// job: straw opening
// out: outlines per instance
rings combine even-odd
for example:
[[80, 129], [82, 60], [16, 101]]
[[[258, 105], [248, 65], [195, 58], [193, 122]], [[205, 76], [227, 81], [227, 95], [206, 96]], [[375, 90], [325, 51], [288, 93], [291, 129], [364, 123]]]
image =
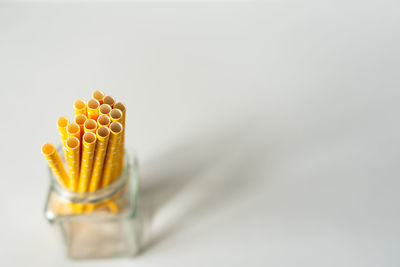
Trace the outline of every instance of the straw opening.
[[115, 133], [120, 133], [122, 130], [122, 124], [121, 124], [117, 122], [113, 122], [112, 124], [111, 122], [110, 129], [111, 131]]
[[69, 137], [67, 140], [66, 144], [69, 148], [73, 149], [78, 147], [79, 145], [79, 140], [75, 137]]
[[102, 104], [99, 109], [99, 112], [102, 114], [106, 114], [110, 113], [111, 109], [111, 106], [107, 104]]
[[95, 129], [97, 127], [96, 122], [96, 121], [92, 119], [89, 119], [85, 121], [84, 126], [86, 129], [91, 130]]
[[98, 122], [100, 125], [108, 125], [110, 122], [110, 118], [106, 115], [101, 115], [100, 117], [99, 115]]
[[116, 104], [115, 102], [114, 108], [116, 108], [122, 111], [122, 112], [126, 110], [126, 109], [125, 105], [121, 102], [117, 102]]
[[74, 104], [74, 108], [77, 109], [81, 109], [85, 108], [86, 104], [83, 100], [79, 99], [75, 101]]
[[67, 127], [67, 126], [69, 122], [68, 118], [64, 117], [60, 117], [57, 122], [58, 127], [63, 128]]
[[90, 133], [86, 133], [83, 135], [83, 139], [85, 142], [90, 144], [95, 142], [96, 140], [96, 135], [94, 133], [88, 132]]
[[67, 132], [70, 134], [74, 134], [79, 133], [80, 127], [79, 128], [78, 124], [74, 123], [72, 123], [68, 125], [67, 128]]
[[103, 100], [103, 103], [107, 104], [111, 106], [113, 106], [115, 102], [115, 99], [111, 96], [105, 96]]
[[117, 120], [121, 118], [122, 117], [122, 113], [121, 110], [114, 108], [110, 113], [110, 117], [113, 119]]
[[99, 108], [97, 107], [100, 105], [98, 101], [95, 99], [90, 99], [88, 102], [88, 108], [93, 109]]
[[104, 94], [103, 92], [99, 90], [95, 90], [92, 95], [94, 99], [98, 100], [102, 100], [104, 98]]
[[42, 147], [42, 153], [47, 156], [48, 155], [50, 155], [54, 153], [56, 149], [54, 145], [50, 143], [45, 143]]
[[78, 114], [75, 118], [75, 123], [77, 123], [79, 125], [83, 125], [87, 119], [87, 117], [85, 115], [81, 114], [79, 116]]
[[101, 127], [97, 130], [97, 134], [101, 137], [105, 137], [109, 135], [109, 129], [107, 127], [103, 126]]

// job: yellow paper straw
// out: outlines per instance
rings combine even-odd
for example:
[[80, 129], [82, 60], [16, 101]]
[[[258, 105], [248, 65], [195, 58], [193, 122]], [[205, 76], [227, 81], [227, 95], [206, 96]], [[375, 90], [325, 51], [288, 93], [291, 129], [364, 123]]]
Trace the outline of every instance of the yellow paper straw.
[[74, 105], [74, 111], [75, 115], [79, 115], [81, 114], [86, 116], [87, 114], [87, 110], [85, 101], [81, 100], [83, 99], [79, 99], [75, 101], [73, 107]]
[[116, 108], [114, 108], [110, 113], [110, 117], [112, 122], [118, 122], [122, 124], [123, 116], [123, 115], [122, 111]]
[[79, 141], [80, 137], [80, 128], [78, 124], [74, 123], [70, 123], [67, 127], [67, 133], [68, 137], [76, 137]]
[[119, 176], [121, 173], [123, 169], [124, 165], [125, 140], [126, 124], [126, 106], [121, 102], [117, 102], [116, 104], [115, 102], [114, 108], [119, 109], [122, 113], [123, 114], [121, 123], [124, 129], [123, 128], [122, 138], [120, 146], [120, 150], [118, 158], [118, 165], [116, 173], [116, 176]]
[[67, 139], [66, 146], [67, 158], [68, 172], [70, 179], [69, 187], [68, 188], [72, 191], [76, 191], [78, 183], [79, 177], [79, 167], [80, 143], [77, 137], [70, 137]]
[[87, 114], [88, 119], [92, 119], [96, 121], [99, 115], [98, 111], [100, 104], [97, 100], [93, 99], [90, 99], [87, 104]]
[[83, 135], [82, 141], [82, 145], [83, 149], [82, 154], [81, 166], [79, 182], [78, 191], [82, 193], [87, 192], [91, 175], [92, 166], [93, 162], [94, 155], [96, 143], [96, 136], [93, 132], [88, 132]]
[[93, 132], [91, 133], [96, 133], [97, 128], [97, 124], [95, 120], [91, 119], [87, 119], [84, 124], [84, 133]]
[[54, 175], [59, 181], [62, 185], [68, 188], [69, 183], [68, 181], [69, 179], [60, 157], [54, 145], [50, 143], [45, 143], [42, 147], [42, 153], [46, 159]]
[[100, 115], [97, 121], [98, 126], [101, 127], [103, 126], [108, 127], [110, 125], [111, 121], [111, 120], [108, 116], [103, 114], [104, 115]]
[[106, 104], [102, 104], [99, 108], [99, 115], [102, 116], [100, 115], [105, 115], [109, 116], [109, 112], [110, 113], [112, 108], [111, 107], [110, 105]]
[[101, 176], [103, 168], [103, 165], [106, 154], [109, 139], [110, 131], [107, 127], [103, 126], [99, 128], [98, 128], [96, 133], [97, 139], [92, 173], [89, 188], [89, 192], [93, 192], [97, 190], [99, 188]]
[[109, 106], [112, 108], [113, 108], [115, 103], [115, 99], [111, 96], [108, 95], [104, 97], [103, 102], [105, 104], [111, 105]]
[[57, 121], [57, 124], [59, 132], [60, 138], [61, 138], [62, 144], [65, 150], [65, 144], [68, 137], [67, 131], [67, 127], [70, 122], [68, 118], [64, 117], [59, 117]]
[[126, 113], [126, 109], [125, 105], [121, 102], [117, 102], [114, 104], [114, 108], [121, 110], [121, 111], [123, 114], [123, 118], [122, 123], [123, 127], [125, 127]]
[[[115, 160], [117, 165], [114, 169], [113, 174], [113, 180], [120, 175], [120, 174], [122, 167], [123, 154], [121, 152], [123, 148], [122, 139], [119, 146], [118, 145], [117, 153], [117, 157]], [[123, 117], [121, 110], [114, 108], [110, 113], [110, 117], [112, 122], [117, 122], [122, 123]], [[124, 135], [124, 128], [123, 131], [122, 135]]]
[[75, 119], [75, 123], [80, 127], [80, 136], [79, 140], [82, 140], [82, 137], [84, 133], [84, 124], [87, 119], [87, 117], [85, 115], [81, 114], [77, 115], [76, 115]]
[[122, 137], [123, 128], [122, 124], [117, 122], [114, 122], [110, 124], [110, 135], [109, 144], [107, 149], [107, 153], [104, 165], [104, 171], [102, 181], [102, 187], [104, 187], [108, 185], [112, 182], [113, 178], [114, 169], [117, 165], [115, 161], [116, 157], [116, 153]]
[[103, 92], [99, 90], [95, 90], [92, 94], [92, 98], [96, 100], [101, 104], [99, 105], [103, 104], [104, 94]]

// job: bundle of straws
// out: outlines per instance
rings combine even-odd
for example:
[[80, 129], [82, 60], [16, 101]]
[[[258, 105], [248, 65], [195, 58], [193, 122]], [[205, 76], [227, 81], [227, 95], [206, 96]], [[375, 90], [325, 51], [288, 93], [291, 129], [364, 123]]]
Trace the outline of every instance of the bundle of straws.
[[72, 122], [66, 117], [59, 117], [57, 124], [63, 147], [68, 173], [65, 169], [62, 161], [55, 146], [51, 143], [45, 143], [42, 147], [42, 153], [46, 159], [54, 175], [63, 186], [71, 191], [83, 193], [88, 192], [93, 192], [110, 184], [121, 174], [123, 168], [124, 156], [124, 138], [125, 118], [126, 110], [125, 105], [120, 102], [116, 102], [112, 96], [105, 96], [102, 91], [95, 90], [92, 95], [92, 99], [86, 102], [81, 99], [74, 101], [74, 109], [75, 117]]

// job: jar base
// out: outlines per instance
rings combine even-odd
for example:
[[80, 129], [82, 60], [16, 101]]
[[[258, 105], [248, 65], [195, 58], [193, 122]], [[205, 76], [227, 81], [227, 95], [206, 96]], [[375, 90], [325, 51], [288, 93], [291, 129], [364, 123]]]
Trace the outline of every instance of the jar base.
[[66, 243], [68, 256], [73, 259], [84, 259], [103, 258], [120, 257], [125, 256], [127, 257], [134, 256], [139, 252], [140, 244], [140, 223], [138, 218], [127, 219], [103, 220], [71, 220], [60, 223], [60, 227]]

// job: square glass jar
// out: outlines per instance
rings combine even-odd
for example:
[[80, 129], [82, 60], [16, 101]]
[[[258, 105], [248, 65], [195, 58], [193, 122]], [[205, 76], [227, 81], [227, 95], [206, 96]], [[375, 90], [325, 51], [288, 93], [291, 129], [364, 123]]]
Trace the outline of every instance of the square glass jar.
[[[120, 176], [111, 184], [94, 192], [83, 193], [73, 192], [61, 185], [49, 168], [50, 185], [44, 211], [45, 217], [49, 222], [59, 229], [62, 235], [67, 251], [69, 257], [75, 259], [103, 258], [129, 256], [133, 256], [139, 252], [141, 235], [141, 228], [138, 213], [138, 166], [136, 157], [128, 151], [124, 152], [124, 167]], [[64, 159], [62, 149], [59, 149], [59, 153], [62, 159]]]

